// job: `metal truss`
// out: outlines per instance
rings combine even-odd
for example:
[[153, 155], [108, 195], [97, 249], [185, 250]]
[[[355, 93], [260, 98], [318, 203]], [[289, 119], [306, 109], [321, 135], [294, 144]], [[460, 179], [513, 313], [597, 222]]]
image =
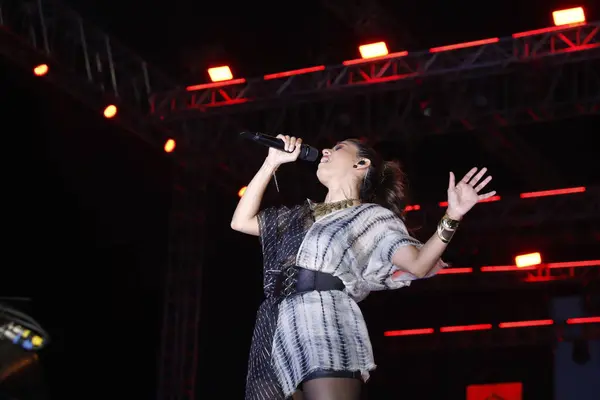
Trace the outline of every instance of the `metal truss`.
[[175, 179], [169, 226], [169, 262], [165, 290], [158, 383], [158, 399], [179, 400], [196, 399], [196, 389], [199, 345], [199, 331], [202, 272], [204, 253], [202, 243], [206, 243], [205, 218], [203, 201], [206, 197], [205, 187], [197, 175], [191, 159], [187, 162], [178, 165], [174, 174]]
[[[399, 53], [372, 61], [356, 60], [332, 67], [315, 67], [248, 80], [238, 79], [223, 83], [200, 85], [186, 89], [153, 94], [151, 112], [159, 118], [201, 118], [220, 113], [240, 113], [244, 111], [268, 108], [284, 109], [295, 103], [307, 101], [315, 102], [376, 92], [396, 92], [398, 100], [384, 103], [395, 113], [396, 126], [408, 129], [406, 118], [416, 104], [426, 105], [420, 112], [444, 115], [444, 124], [432, 125], [429, 119], [430, 131], [446, 130], [455, 122], [468, 129], [487, 123], [503, 125], [545, 118], [545, 113], [560, 113], [565, 105], [576, 106], [578, 112], [596, 112], [600, 95], [598, 60], [600, 56], [600, 23], [553, 29], [547, 29], [501, 39], [491, 39], [413, 53]], [[569, 76], [565, 68], [572, 68], [578, 71], [576, 80]]]
[[328, 144], [347, 137], [368, 137], [375, 142], [384, 140], [403, 141], [407, 146], [427, 135], [469, 130], [481, 130], [489, 133], [477, 136], [491, 152], [506, 160], [506, 165], [516, 169], [527, 186], [535, 189], [555, 184], [561, 177], [540, 157], [534, 157], [535, 151], [525, 148], [524, 143], [503, 147], [498, 144], [518, 142], [519, 136], [509, 134], [511, 126], [589, 114], [600, 114], [600, 23], [548, 30], [486, 44], [445, 51], [422, 52], [399, 57], [339, 66], [316, 71], [237, 83], [208, 85], [197, 90], [182, 90], [155, 94], [152, 98], [152, 116], [168, 129], [180, 133], [178, 140], [188, 148], [211, 154], [215, 165], [227, 166], [218, 172], [221, 183], [231, 191], [236, 191], [248, 181], [249, 162], [257, 157], [234, 141], [240, 131], [287, 132], [302, 137], [313, 145]]
[[[109, 102], [119, 107], [119, 121], [128, 129], [135, 131], [153, 143], [152, 133], [148, 132], [144, 119], [149, 110], [148, 99], [151, 92], [173, 89], [176, 84], [118, 41], [82, 18], [79, 14], [55, 0], [1, 0], [0, 5], [0, 53], [26, 68], [32, 70], [36, 65], [44, 63], [49, 65], [49, 73], [46, 78], [51, 80], [63, 90], [73, 95], [84, 103], [101, 111]], [[125, 115], [130, 115], [127, 121]]]

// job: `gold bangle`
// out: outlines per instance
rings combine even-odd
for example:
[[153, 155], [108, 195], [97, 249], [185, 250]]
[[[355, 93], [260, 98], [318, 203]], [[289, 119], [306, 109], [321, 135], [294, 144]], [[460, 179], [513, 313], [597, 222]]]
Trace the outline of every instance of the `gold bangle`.
[[451, 230], [453, 231], [457, 229], [460, 223], [460, 221], [459, 220], [455, 220], [449, 217], [447, 213], [442, 217], [441, 223], [442, 222], [446, 230]]
[[454, 220], [450, 218], [445, 214], [438, 224], [436, 232], [438, 236], [443, 243], [448, 244], [452, 238], [459, 224], [459, 221]]

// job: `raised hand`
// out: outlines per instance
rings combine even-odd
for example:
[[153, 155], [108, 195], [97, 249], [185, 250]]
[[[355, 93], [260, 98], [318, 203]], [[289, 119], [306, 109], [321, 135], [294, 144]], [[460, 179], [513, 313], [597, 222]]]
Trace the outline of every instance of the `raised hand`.
[[286, 135], [278, 135], [277, 138], [283, 140], [285, 144], [284, 151], [273, 148], [269, 148], [267, 159], [268, 162], [275, 166], [278, 166], [285, 163], [293, 162], [297, 160], [300, 154], [301, 149], [302, 139], [288, 136]]
[[478, 168], [473, 168], [455, 185], [455, 177], [452, 171], [450, 173], [448, 191], [448, 204], [447, 213], [450, 218], [459, 220], [479, 201], [486, 199], [495, 195], [497, 191], [492, 191], [482, 194], [478, 193], [492, 180], [492, 176], [488, 176], [482, 180], [488, 168], [483, 168], [478, 172]]

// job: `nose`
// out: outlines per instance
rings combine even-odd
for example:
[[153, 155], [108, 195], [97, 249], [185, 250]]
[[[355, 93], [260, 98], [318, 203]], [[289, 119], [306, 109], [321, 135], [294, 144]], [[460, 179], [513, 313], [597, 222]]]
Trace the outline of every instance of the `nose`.
[[323, 156], [329, 156], [331, 154], [331, 150], [329, 149], [323, 149], [322, 152]]

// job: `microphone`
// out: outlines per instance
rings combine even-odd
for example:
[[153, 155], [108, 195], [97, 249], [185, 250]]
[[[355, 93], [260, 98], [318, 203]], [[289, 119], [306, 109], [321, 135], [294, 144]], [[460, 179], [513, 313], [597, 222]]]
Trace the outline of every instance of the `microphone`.
[[[284, 151], [284, 141], [278, 138], [260, 133], [256, 132], [241, 132], [240, 136], [245, 139], [251, 140], [261, 145], [278, 149]], [[305, 144], [301, 144], [301, 149], [300, 153], [299, 158], [305, 161], [313, 162], [317, 160], [319, 155], [319, 150], [311, 146]]]

